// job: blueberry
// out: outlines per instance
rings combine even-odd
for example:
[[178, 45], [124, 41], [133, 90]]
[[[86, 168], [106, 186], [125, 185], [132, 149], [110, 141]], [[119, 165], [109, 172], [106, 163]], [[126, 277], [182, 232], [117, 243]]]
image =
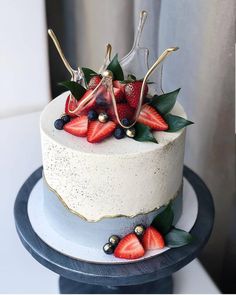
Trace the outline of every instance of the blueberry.
[[97, 112], [94, 110], [90, 110], [88, 113], [88, 118], [90, 121], [94, 121], [97, 120], [98, 116]]
[[130, 120], [126, 118], [123, 118], [121, 121], [121, 123], [125, 126], [129, 126], [130, 124]]
[[56, 121], [55, 119], [54, 126], [55, 128], [59, 130], [62, 130], [65, 123], [62, 119], [57, 119]]
[[71, 119], [69, 115], [64, 115], [60, 118], [65, 122], [63, 123], [67, 123], [70, 122], [70, 118]]
[[114, 132], [114, 137], [117, 139], [121, 139], [125, 136], [125, 132], [123, 128], [121, 127], [117, 127]]
[[96, 101], [96, 105], [102, 107], [107, 107], [108, 105], [106, 99], [102, 96], [97, 96]]

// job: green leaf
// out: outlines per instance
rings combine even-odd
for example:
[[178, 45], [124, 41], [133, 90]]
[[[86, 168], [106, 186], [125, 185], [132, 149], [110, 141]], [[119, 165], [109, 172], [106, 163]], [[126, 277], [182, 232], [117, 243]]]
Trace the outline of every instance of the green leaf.
[[164, 116], [164, 118], [167, 123], [169, 127], [167, 131], [166, 129], [166, 132], [174, 132], [178, 131], [183, 128], [189, 125], [194, 124], [192, 121], [190, 121], [178, 116], [170, 114], [168, 114]]
[[116, 54], [108, 66], [107, 69], [108, 70], [112, 71], [114, 78], [114, 80], [120, 80], [120, 81], [124, 80], [124, 76], [122, 68], [118, 60], [118, 54]]
[[86, 89], [84, 87], [77, 83], [73, 81], [65, 81], [58, 83], [58, 84], [65, 87], [69, 90], [70, 90], [73, 96], [78, 100], [83, 96], [86, 91]]
[[154, 95], [150, 104], [152, 106], [161, 114], [164, 115], [170, 112], [174, 106], [176, 102], [177, 96], [180, 90], [180, 88], [172, 92], [163, 94], [159, 96], [155, 95]]
[[171, 203], [169, 203], [164, 210], [157, 215], [154, 219], [152, 223], [152, 227], [153, 226], [164, 235], [168, 233], [171, 230], [174, 217], [174, 214], [171, 205]]
[[137, 141], [144, 142], [148, 141], [151, 142], [158, 143], [154, 136], [153, 135], [150, 128], [149, 127], [145, 125], [140, 123], [136, 123], [135, 128], [135, 135], [134, 139]]
[[164, 237], [165, 241], [167, 247], [174, 248], [180, 247], [188, 244], [192, 242], [193, 240], [193, 238], [191, 234], [183, 230], [175, 228], [174, 228]]
[[83, 68], [82, 66], [82, 71], [83, 71], [86, 84], [88, 85], [89, 82], [92, 76], [97, 75], [98, 75], [96, 72], [88, 68]]

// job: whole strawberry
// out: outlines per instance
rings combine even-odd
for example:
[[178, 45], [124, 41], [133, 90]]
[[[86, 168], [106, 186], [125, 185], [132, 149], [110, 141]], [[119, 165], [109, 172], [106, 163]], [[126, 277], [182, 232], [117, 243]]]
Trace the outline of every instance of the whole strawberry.
[[113, 87], [120, 89], [122, 91], [122, 95], [123, 93], [124, 95], [126, 83], [120, 83], [122, 82], [118, 80], [114, 80], [116, 81], [113, 81]]
[[96, 76], [93, 76], [90, 80], [88, 84], [88, 89], [92, 89], [92, 90], [96, 88], [97, 86], [101, 81], [101, 77], [98, 75], [94, 75]]
[[[117, 104], [117, 110], [120, 120], [125, 119], [123, 118], [132, 119], [133, 116], [135, 111], [133, 108], [131, 108], [129, 104], [125, 103], [121, 103]], [[112, 107], [108, 112], [112, 120], [117, 123], [117, 121], [114, 110]]]
[[[133, 81], [135, 82], [131, 82], [127, 84], [126, 83], [125, 90], [125, 97], [130, 106], [134, 108], [137, 108], [138, 105], [141, 92], [142, 84], [144, 82], [140, 81]], [[145, 97], [146, 96], [148, 92], [148, 87], [146, 83], [145, 85], [144, 92], [143, 96]]]

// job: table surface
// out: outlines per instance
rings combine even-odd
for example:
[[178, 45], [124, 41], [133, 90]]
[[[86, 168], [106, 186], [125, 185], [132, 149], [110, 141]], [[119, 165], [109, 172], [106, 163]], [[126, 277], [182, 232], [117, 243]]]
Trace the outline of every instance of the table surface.
[[[0, 223], [0, 230], [6, 234], [1, 236], [0, 269], [1, 276], [0, 293], [58, 293], [58, 276], [34, 260], [23, 247], [20, 242], [15, 229], [13, 214], [13, 209], [15, 198], [19, 189], [27, 177], [42, 164], [41, 156], [40, 139], [38, 123], [39, 117], [39, 113], [32, 113], [27, 115], [9, 118], [0, 120], [2, 142], [7, 143], [1, 147], [2, 151], [0, 155], [0, 160], [2, 164], [4, 173], [1, 173], [1, 186], [3, 190], [1, 197], [0, 215], [4, 221]], [[174, 293], [220, 293], [220, 292], [198, 260], [195, 260], [174, 274]]]

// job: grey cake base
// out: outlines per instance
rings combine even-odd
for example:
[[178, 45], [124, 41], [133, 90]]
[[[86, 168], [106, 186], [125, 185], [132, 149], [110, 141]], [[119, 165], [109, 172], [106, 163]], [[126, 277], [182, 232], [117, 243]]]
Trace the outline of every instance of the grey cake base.
[[[45, 181], [43, 181], [44, 201], [44, 210], [49, 224], [53, 228], [61, 235], [75, 243], [82, 246], [101, 249], [111, 235], [117, 235], [122, 237], [133, 231], [134, 227], [139, 224], [143, 224], [145, 227], [149, 226], [157, 214], [161, 212], [164, 208], [164, 206], [154, 211], [147, 214], [141, 214], [131, 218], [127, 217], [105, 218], [96, 222], [90, 222], [86, 221], [66, 208], [56, 194], [49, 189]], [[173, 200], [172, 205], [174, 212], [174, 223], [175, 225], [182, 213], [182, 204], [183, 200], [182, 193], [182, 186], [177, 195]]]

